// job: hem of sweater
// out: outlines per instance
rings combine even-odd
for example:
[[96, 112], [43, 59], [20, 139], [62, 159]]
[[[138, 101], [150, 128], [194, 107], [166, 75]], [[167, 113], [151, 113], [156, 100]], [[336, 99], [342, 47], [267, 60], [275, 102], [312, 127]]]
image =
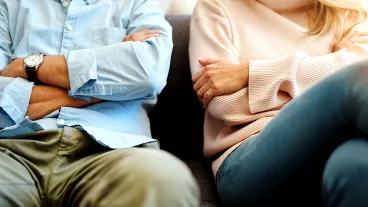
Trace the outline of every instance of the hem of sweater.
[[[240, 142], [227, 149], [222, 155], [212, 162], [212, 170], [215, 178], [216, 178], [217, 174], [218, 171], [222, 164], [225, 160], [236, 148], [242, 144], [245, 140], [244, 140]], [[215, 182], [217, 182], [216, 179], [215, 180]]]
[[[218, 158], [212, 162], [212, 169], [215, 179], [218, 171], [225, 160], [230, 154], [240, 146], [243, 142], [252, 137], [257, 135], [258, 133], [255, 134], [248, 137], [244, 140], [236, 144], [229, 148]], [[216, 178], [215, 181], [216, 183]]]

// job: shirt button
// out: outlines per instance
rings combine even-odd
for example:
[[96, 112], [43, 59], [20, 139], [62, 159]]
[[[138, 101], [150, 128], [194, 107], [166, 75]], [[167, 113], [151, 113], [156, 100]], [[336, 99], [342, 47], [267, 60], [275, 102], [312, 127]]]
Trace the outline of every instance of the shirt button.
[[65, 124], [65, 120], [61, 119], [59, 119], [58, 121], [57, 119], [57, 124], [60, 125], [64, 125]]
[[65, 6], [65, 8], [69, 6], [69, 3], [66, 1], [65, 0], [62, 4], [64, 8]]
[[67, 28], [67, 30], [72, 31], [73, 29], [74, 28], [70, 25], [68, 25]]

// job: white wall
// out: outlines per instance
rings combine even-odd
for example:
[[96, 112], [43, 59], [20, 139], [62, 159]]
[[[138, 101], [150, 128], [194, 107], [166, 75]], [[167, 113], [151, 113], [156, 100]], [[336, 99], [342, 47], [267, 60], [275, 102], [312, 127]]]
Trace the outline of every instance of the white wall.
[[197, 1], [198, 0], [161, 0], [162, 7], [166, 13], [167, 14], [192, 14], [192, 12]]

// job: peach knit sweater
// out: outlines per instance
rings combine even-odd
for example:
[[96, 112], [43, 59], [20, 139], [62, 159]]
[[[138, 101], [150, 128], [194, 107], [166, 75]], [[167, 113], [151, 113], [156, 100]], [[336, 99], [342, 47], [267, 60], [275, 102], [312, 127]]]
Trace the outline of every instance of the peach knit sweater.
[[[266, 6], [268, 1], [272, 2], [274, 0], [264, 0], [260, 2], [255, 0], [199, 0], [192, 18], [190, 48], [191, 70], [193, 74], [203, 68], [197, 62], [198, 58], [208, 58], [226, 60], [232, 63], [249, 63], [249, 86], [233, 94], [216, 97], [210, 103], [205, 115], [204, 138], [204, 153], [205, 157], [211, 157], [223, 152], [221, 156], [213, 162], [213, 171], [215, 175], [221, 164], [230, 153], [246, 139], [256, 134], [266, 126], [284, 105], [317, 82], [347, 65], [368, 56], [368, 36], [365, 36], [368, 31], [368, 23], [362, 23], [353, 28], [349, 33], [338, 42], [334, 40], [333, 32], [322, 36], [307, 36], [308, 24], [305, 16], [306, 12], [293, 7], [293, 12], [285, 8], [280, 12]], [[292, 2], [303, 2], [292, 0], [290, 5], [296, 6]]]

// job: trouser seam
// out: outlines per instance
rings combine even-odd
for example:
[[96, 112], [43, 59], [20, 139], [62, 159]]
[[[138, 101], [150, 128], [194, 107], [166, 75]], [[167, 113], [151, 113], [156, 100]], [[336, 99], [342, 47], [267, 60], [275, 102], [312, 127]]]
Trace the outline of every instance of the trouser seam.
[[[85, 133], [81, 136], [81, 137], [77, 145], [73, 148], [69, 150], [60, 150], [60, 144], [57, 151], [57, 157], [61, 157], [59, 156], [59, 152], [71, 152], [78, 148], [81, 144], [83, 139], [87, 136]], [[61, 138], [60, 143], [61, 143], [65, 144]]]
[[[64, 133], [63, 133], [60, 139], [58, 147], [56, 152], [56, 156], [51, 168], [50, 169], [50, 175], [48, 179], [46, 187], [47, 187], [45, 194], [48, 199], [50, 198], [49, 191], [50, 186], [50, 182], [53, 177], [53, 171], [56, 166], [58, 160], [63, 156], [58, 153], [61, 152], [71, 152], [78, 148], [81, 145], [82, 141], [87, 135], [84, 133], [79, 140], [78, 144], [72, 149], [65, 151], [66, 150], [61, 150], [61, 144], [63, 143]], [[66, 186], [61, 190], [61, 194], [62, 193], [66, 190], [64, 189], [68, 186]], [[61, 200], [59, 199], [54, 199], [57, 200]]]
[[53, 173], [53, 169], [55, 168], [57, 160], [58, 160], [58, 152], [60, 145], [59, 143], [59, 145], [56, 152], [55, 157], [52, 163], [50, 170], [50, 174], [47, 180], [46, 184], [46, 188], [44, 194], [45, 192], [45, 197], [47, 198], [49, 193], [50, 183]]
[[[35, 173], [31, 168], [25, 161], [26, 159], [9, 149], [3, 146], [0, 146], [0, 149], [4, 149], [3, 153], [4, 153], [8, 156], [24, 167], [31, 177], [33, 181], [33, 183], [25, 183], [22, 185], [27, 186], [32, 185], [36, 186], [38, 193], [38, 195], [41, 200], [45, 197], [45, 193], [39, 180], [35, 174]], [[0, 185], [5, 186], [4, 184], [0, 184]], [[7, 153], [4, 152], [9, 152]]]

